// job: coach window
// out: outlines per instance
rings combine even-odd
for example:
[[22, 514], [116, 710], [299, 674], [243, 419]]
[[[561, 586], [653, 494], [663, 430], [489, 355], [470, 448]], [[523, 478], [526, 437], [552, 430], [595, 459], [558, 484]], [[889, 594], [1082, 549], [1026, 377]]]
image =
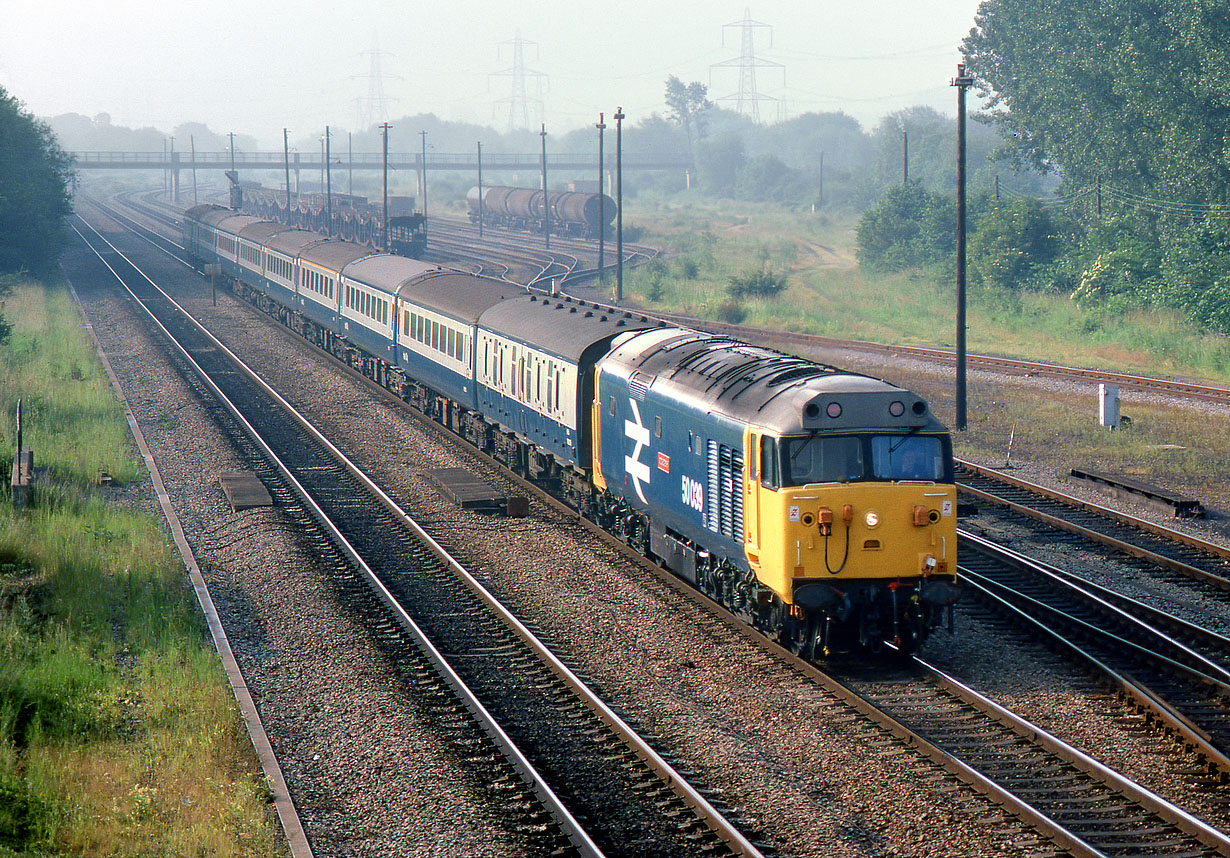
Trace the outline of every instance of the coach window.
[[450, 328], [448, 331], [448, 338], [447, 354], [451, 357], [456, 357], [455, 351], [456, 343], [456, 334], [454, 330]]

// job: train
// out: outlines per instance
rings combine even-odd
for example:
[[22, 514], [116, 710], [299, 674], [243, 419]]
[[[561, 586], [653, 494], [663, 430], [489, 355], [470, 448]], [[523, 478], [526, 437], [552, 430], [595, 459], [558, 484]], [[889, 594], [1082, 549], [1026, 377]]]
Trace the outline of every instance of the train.
[[417, 259], [424, 255], [427, 249], [426, 216], [414, 210], [415, 198], [411, 196], [392, 196], [388, 202], [389, 224], [388, 248], [382, 247], [385, 239], [383, 225], [384, 205], [370, 203], [366, 198], [337, 193], [329, 201], [323, 193], [301, 194], [288, 210], [285, 192], [267, 188], [245, 186], [241, 195], [241, 210], [247, 214], [279, 222], [286, 225], [327, 234], [376, 249], [386, 249], [396, 254]]
[[184, 245], [198, 263], [216, 263], [236, 293], [521, 475], [548, 488], [572, 507], [796, 653], [808, 659], [881, 647], [884, 641], [911, 652], [947, 620], [949, 632], [959, 591], [956, 581], [956, 496], [950, 435], [921, 397], [894, 384], [730, 338], [666, 324], [640, 314], [467, 274], [208, 205], [189, 209], [182, 218]]
[[543, 231], [545, 217], [550, 219], [550, 228], [553, 233], [593, 238], [609, 234], [611, 224], [615, 219], [618, 210], [615, 201], [605, 194], [555, 191], [544, 192], [540, 189], [499, 186], [482, 187], [480, 207], [480, 187], [472, 187], [467, 194], [470, 222], [477, 224], [481, 216], [485, 224], [539, 232]]

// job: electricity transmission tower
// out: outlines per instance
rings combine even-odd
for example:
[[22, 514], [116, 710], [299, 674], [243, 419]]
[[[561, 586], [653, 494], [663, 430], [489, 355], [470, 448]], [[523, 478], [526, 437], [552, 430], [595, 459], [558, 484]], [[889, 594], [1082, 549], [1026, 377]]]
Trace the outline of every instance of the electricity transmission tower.
[[[537, 43], [523, 39], [518, 29], [514, 39], [500, 44], [512, 46], [512, 67], [493, 73], [489, 77], [511, 77], [511, 92], [509, 96], [498, 99], [493, 103], [493, 117], [501, 105], [508, 105], [508, 119], [507, 128], [510, 132], [516, 128], [528, 129], [531, 127], [530, 114], [530, 104], [536, 105], [536, 123], [544, 122], [544, 107], [541, 95], [543, 91], [546, 75], [538, 71], [526, 68], [524, 61], [524, 46], [528, 44], [537, 47]], [[527, 76], [535, 79], [538, 97], [528, 96], [526, 81]]]
[[756, 68], [773, 68], [782, 69], [783, 87], [785, 76], [783, 64], [755, 56], [755, 30], [760, 29], [769, 29], [770, 47], [772, 47], [772, 26], [755, 20], [750, 17], [750, 8], [745, 8], [745, 15], [742, 20], [723, 25], [723, 47], [726, 46], [726, 33], [729, 28], [741, 28], [741, 56], [711, 64], [710, 82], [712, 86], [712, 70], [716, 68], [737, 68], [739, 73], [739, 87], [737, 93], [719, 97], [715, 101], [736, 102], [736, 112], [742, 115], [750, 115], [754, 122], [760, 123], [760, 101], [778, 101], [773, 97], [758, 91], [756, 81]]
[[[370, 58], [370, 72], [366, 75], [358, 75], [354, 77], [367, 79], [369, 84], [367, 99], [356, 99], [358, 128], [363, 129], [388, 121], [388, 103], [399, 99], [387, 97], [384, 90], [384, 80], [386, 76], [382, 70], [382, 57], [391, 55], [379, 50], [378, 35], [374, 33], [371, 53], [367, 54]], [[390, 75], [393, 79], [401, 80], [400, 76]]]

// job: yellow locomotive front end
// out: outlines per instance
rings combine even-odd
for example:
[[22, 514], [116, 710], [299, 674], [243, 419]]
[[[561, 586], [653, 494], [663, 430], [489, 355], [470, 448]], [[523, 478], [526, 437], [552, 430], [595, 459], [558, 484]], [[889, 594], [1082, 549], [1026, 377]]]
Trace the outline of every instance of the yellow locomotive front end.
[[[744, 473], [745, 540], [748, 562], [761, 586], [772, 591], [785, 614], [780, 625], [787, 642], [811, 655], [842, 645], [877, 646], [884, 640], [911, 651], [947, 615], [956, 599], [956, 500], [950, 439], [941, 425], [922, 418], [925, 402], [864, 394], [858, 398], [862, 419], [841, 420], [849, 395], [808, 403], [813, 425], [808, 431], [780, 435], [749, 426], [744, 438], [749, 466]], [[906, 421], [905, 409], [916, 409], [914, 425], [893, 425], [895, 417]], [[888, 420], [873, 416], [882, 407]]]

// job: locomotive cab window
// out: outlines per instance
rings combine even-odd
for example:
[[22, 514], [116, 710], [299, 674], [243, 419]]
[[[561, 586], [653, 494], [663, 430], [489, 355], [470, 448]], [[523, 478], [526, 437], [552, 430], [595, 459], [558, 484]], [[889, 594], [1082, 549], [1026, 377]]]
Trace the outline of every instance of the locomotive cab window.
[[[909, 434], [845, 435], [813, 435], [783, 438], [774, 457], [781, 485], [792, 486], [821, 483], [876, 480], [942, 482], [951, 482], [952, 476], [948, 464], [951, 458], [950, 442], [946, 436]], [[762, 463], [766, 455], [762, 439]]]
[[781, 487], [777, 439], [767, 436], [761, 436], [760, 443], [761, 484], [767, 488], [775, 490]]
[[871, 439], [873, 472], [876, 478], [894, 480], [939, 481], [945, 479], [945, 459], [942, 440], [937, 436], [907, 435], [903, 436], [876, 436]]
[[786, 441], [785, 454], [782, 458], [783, 471], [788, 485], [802, 485], [812, 483], [841, 482], [862, 479], [865, 473], [863, 443], [858, 436], [822, 436], [814, 434], [803, 438], [791, 438]]

